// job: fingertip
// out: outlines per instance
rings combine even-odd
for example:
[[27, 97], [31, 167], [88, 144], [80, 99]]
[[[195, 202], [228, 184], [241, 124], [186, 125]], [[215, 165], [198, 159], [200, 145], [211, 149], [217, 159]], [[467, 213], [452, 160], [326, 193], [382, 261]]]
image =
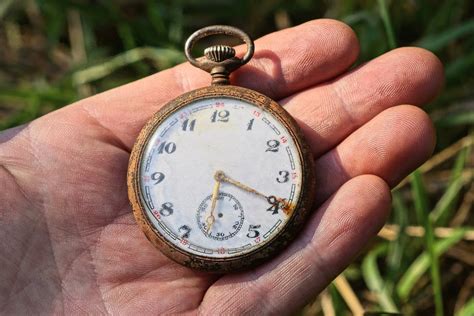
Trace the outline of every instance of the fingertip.
[[319, 35], [321, 33], [321, 29], [325, 29], [327, 30], [326, 34], [332, 39], [337, 39], [334, 45], [331, 49], [338, 52], [342, 55], [346, 56], [346, 59], [351, 61], [351, 63], [355, 62], [359, 55], [360, 51], [360, 46], [358, 38], [354, 30], [350, 26], [345, 23], [338, 20], [325, 18], [310, 21], [301, 25], [310, 28], [315, 28], [314, 33]]
[[372, 174], [367, 174], [358, 176], [352, 179], [356, 181], [355, 185], [362, 184], [366, 186], [366, 191], [368, 195], [374, 199], [374, 205], [373, 210], [379, 213], [381, 212], [387, 214], [389, 213], [392, 199], [390, 187], [384, 179], [376, 175]]
[[[358, 207], [359, 212], [350, 216], [354, 216], [352, 221], [360, 224], [361, 223], [372, 220], [375, 222], [367, 227], [375, 227], [374, 232], [378, 231], [384, 224], [390, 212], [391, 206], [391, 194], [390, 187], [384, 179], [374, 174], [362, 174], [351, 179], [342, 186], [339, 190], [351, 196], [352, 203]], [[347, 195], [342, 198], [347, 201]], [[364, 204], [364, 208], [360, 206]]]
[[444, 85], [445, 76], [444, 75], [444, 67], [439, 58], [432, 52], [423, 48], [417, 47], [402, 47], [393, 50], [388, 53], [389, 55], [397, 57], [407, 63], [407, 68], [410, 72], [410, 76], [406, 78], [413, 86], [418, 88], [418, 98], [413, 98], [416, 105], [421, 105], [434, 99], [441, 91]]
[[[308, 54], [309, 56], [320, 59], [315, 62], [321, 63], [315, 71], [331, 74], [326, 79], [339, 74], [341, 69], [345, 69], [351, 66], [358, 58], [360, 51], [360, 47], [357, 35], [349, 25], [337, 20], [324, 18], [320, 19], [312, 20], [298, 26], [308, 39], [308, 43], [320, 45], [316, 48], [320, 51], [318, 55], [312, 54]], [[338, 65], [333, 64], [334, 59], [338, 61]], [[307, 47], [311, 49], [313, 47]]]
[[407, 136], [402, 139], [410, 139], [413, 143], [411, 148], [415, 150], [419, 157], [418, 161], [418, 165], [420, 165], [432, 155], [436, 145], [436, 130], [430, 116], [422, 109], [414, 105], [407, 104], [403, 104], [398, 106], [387, 109], [385, 112], [389, 115], [396, 116], [392, 119], [399, 122], [404, 132], [402, 136]]
[[329, 19], [317, 19], [293, 27], [269, 34], [255, 41], [256, 52], [246, 68], [236, 71], [234, 78], [236, 83], [264, 93], [275, 99], [279, 99], [339, 75], [350, 67], [357, 59], [359, 52], [359, 45], [357, 37], [352, 29], [344, 23]]

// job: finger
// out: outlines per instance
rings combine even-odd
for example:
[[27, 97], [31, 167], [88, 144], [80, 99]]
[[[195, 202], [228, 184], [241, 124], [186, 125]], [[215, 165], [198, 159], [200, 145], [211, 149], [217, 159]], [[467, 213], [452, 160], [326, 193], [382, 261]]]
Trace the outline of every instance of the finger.
[[313, 135], [310, 141], [316, 157], [320, 155], [336, 145], [351, 133], [384, 110], [390, 107], [401, 104], [413, 104], [419, 106], [434, 98], [443, 85], [443, 67], [437, 57], [427, 50], [416, 48], [400, 48], [387, 53], [348, 73], [330, 83], [303, 91], [282, 101], [287, 110], [314, 131]]
[[249, 65], [240, 69], [235, 73], [234, 84], [244, 86], [261, 92], [273, 99], [278, 100], [299, 91], [334, 77], [347, 70], [355, 61], [359, 54], [359, 45], [356, 35], [350, 27], [340, 21], [328, 19], [321, 19], [302, 24], [298, 26], [270, 34], [256, 41], [257, 50]]
[[400, 105], [386, 110], [378, 115], [347, 138], [335, 148], [325, 154], [316, 161], [315, 168], [316, 180], [319, 185], [317, 200], [321, 203], [347, 181], [352, 178], [364, 174], [373, 174], [382, 178], [392, 187], [420, 165], [431, 155], [435, 145], [435, 131], [429, 116], [419, 108], [408, 105]]
[[[257, 90], [273, 98], [278, 99], [333, 77], [346, 70], [358, 57], [358, 42], [354, 33], [347, 25], [334, 20], [324, 19], [309, 22], [296, 27], [273, 33], [256, 41], [256, 53], [250, 64], [241, 68], [233, 77], [234, 83]], [[110, 131], [128, 147], [131, 146], [143, 124], [165, 103], [183, 93], [210, 84], [210, 75], [186, 63], [168, 70], [82, 101], [79, 106], [84, 108], [89, 116]]]
[[206, 292], [201, 307], [203, 315], [211, 311], [215, 314], [286, 314], [296, 310], [312, 299], [323, 289], [344, 269], [364, 246], [382, 227], [388, 215], [391, 203], [389, 188], [383, 180], [373, 175], [364, 175], [352, 179], [343, 185], [332, 198], [320, 207], [298, 239], [283, 253], [277, 258], [253, 271], [237, 275], [224, 277], [217, 282]]

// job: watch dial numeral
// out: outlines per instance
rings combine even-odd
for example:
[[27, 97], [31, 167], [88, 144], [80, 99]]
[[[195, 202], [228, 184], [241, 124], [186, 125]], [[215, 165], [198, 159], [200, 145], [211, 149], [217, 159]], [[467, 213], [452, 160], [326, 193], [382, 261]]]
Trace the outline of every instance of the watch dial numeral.
[[173, 153], [176, 149], [176, 144], [173, 142], [168, 142], [170, 143], [164, 142], [160, 144], [158, 148], [158, 154], [166, 153], [169, 154]]
[[229, 120], [230, 112], [227, 110], [215, 110], [212, 115], [211, 118], [211, 122], [213, 122], [213, 123], [217, 121], [220, 122], [228, 122]]
[[167, 216], [172, 215], [174, 210], [173, 208], [173, 204], [171, 202], [167, 202], [162, 204], [162, 208], [159, 211], [162, 216]]
[[182, 226], [178, 228], [178, 232], [181, 234], [181, 238], [189, 239], [190, 235], [191, 229], [190, 227], [186, 225], [182, 225]]
[[188, 120], [190, 119], [186, 119], [182, 124], [182, 130], [185, 131], [194, 131], [195, 123], [196, 125], [196, 120], [194, 119], [190, 121]]
[[271, 205], [267, 210], [267, 211], [271, 211], [273, 215], [279, 214], [278, 213], [278, 211], [280, 204], [276, 197], [274, 196], [271, 196], [267, 197], [267, 202]]
[[289, 181], [289, 177], [290, 173], [289, 171], [281, 170], [283, 171], [279, 171], [279, 177], [276, 178], [277, 182], [280, 183], [285, 183]]
[[286, 199], [279, 199], [274, 196], [271, 196], [267, 197], [267, 202], [271, 205], [267, 210], [267, 211], [271, 211], [273, 215], [274, 215], [278, 214], [278, 210], [283, 208], [286, 204]]
[[253, 130], [252, 129], [254, 121], [254, 119], [251, 119], [247, 125], [247, 131]]
[[260, 236], [260, 232], [257, 230], [262, 226], [260, 225], [249, 225], [248, 231], [249, 231], [246, 236], [249, 238], [256, 238]]
[[163, 181], [165, 177], [165, 175], [161, 172], [156, 172], [152, 174], [151, 177], [152, 180], [157, 181], [154, 183], [155, 185]]
[[271, 140], [267, 141], [267, 143], [268, 148], [264, 151], [267, 152], [277, 152], [279, 151], [279, 147], [280, 143], [278, 140]]

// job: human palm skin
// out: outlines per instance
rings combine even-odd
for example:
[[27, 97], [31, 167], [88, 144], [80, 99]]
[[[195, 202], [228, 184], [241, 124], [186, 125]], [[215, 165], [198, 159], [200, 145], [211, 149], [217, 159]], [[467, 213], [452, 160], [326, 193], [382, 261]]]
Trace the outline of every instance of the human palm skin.
[[152, 247], [134, 221], [127, 197], [126, 172], [130, 151], [141, 128], [154, 112], [170, 100], [186, 91], [208, 85], [210, 80], [206, 73], [185, 64], [70, 105], [25, 125], [0, 133], [0, 314], [53, 313], [134, 314], [147, 313], [260, 314], [289, 313], [300, 308], [328, 285], [351, 261], [384, 224], [390, 209], [390, 189], [429, 157], [435, 144], [434, 130], [428, 116], [419, 107], [433, 98], [442, 87], [443, 69], [434, 54], [418, 48], [396, 49], [354, 69], [349, 69], [358, 57], [358, 41], [350, 27], [333, 20], [317, 20], [266, 36], [256, 41], [256, 52], [251, 62], [232, 76], [233, 83], [259, 91], [280, 102], [299, 122], [312, 148], [316, 164], [317, 202], [313, 215], [295, 241], [277, 257], [253, 270], [236, 274], [220, 275], [201, 273], [176, 264]]

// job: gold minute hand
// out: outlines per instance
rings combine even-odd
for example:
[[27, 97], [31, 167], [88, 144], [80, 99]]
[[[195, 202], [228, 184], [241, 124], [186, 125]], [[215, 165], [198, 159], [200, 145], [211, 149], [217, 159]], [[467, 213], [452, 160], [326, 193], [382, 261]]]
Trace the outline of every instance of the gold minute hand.
[[228, 176], [227, 177], [223, 171], [217, 171], [215, 177], [216, 181], [221, 181], [229, 183], [234, 185], [248, 192], [253, 193], [262, 197], [267, 198], [267, 196], [246, 185], [245, 185], [240, 182], [230, 178]]
[[220, 170], [216, 172], [215, 177], [216, 181], [221, 182], [226, 182], [230, 184], [234, 185], [250, 193], [252, 193], [265, 198], [268, 202], [270, 197], [275, 198], [275, 200], [279, 203], [281, 203], [283, 212], [288, 215], [290, 214], [292, 209], [291, 204], [287, 202], [283, 199], [272, 196], [268, 196], [242, 183], [227, 176], [224, 172]]

